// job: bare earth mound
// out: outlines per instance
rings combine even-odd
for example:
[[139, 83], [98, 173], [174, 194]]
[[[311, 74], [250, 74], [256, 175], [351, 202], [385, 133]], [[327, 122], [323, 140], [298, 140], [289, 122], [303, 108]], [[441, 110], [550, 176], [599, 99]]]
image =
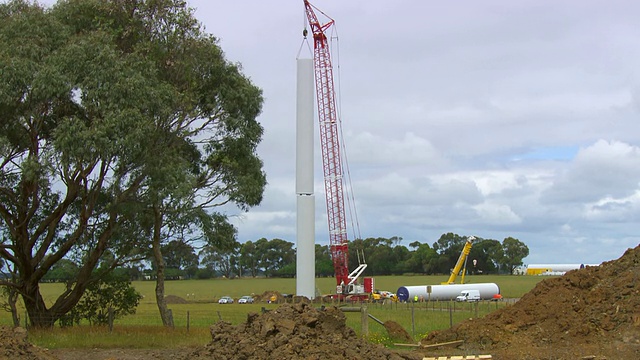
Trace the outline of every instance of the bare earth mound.
[[384, 322], [384, 326], [389, 336], [392, 340], [396, 342], [407, 343], [413, 343], [414, 341], [410, 334], [398, 323], [394, 321], [389, 320]]
[[494, 312], [481, 319], [466, 321], [450, 329], [430, 333], [421, 344], [431, 344], [464, 339], [464, 343], [457, 351], [464, 354], [490, 353], [497, 359], [640, 359], [640, 247], [627, 250], [620, 259], [604, 263], [600, 266], [571, 271], [561, 277], [544, 280], [512, 306]]
[[168, 295], [164, 297], [167, 304], [188, 304], [189, 302], [183, 298], [180, 297], [175, 295]]
[[45, 350], [32, 345], [27, 340], [27, 333], [25, 329], [21, 328], [12, 328], [4, 326], [0, 326], [0, 353], [0, 360], [12, 360], [16, 359], [33, 360], [54, 360], [56, 358]]
[[327, 307], [323, 309], [317, 309], [307, 304], [299, 304], [285, 304], [272, 311], [260, 315], [253, 313], [248, 315], [246, 323], [235, 326], [225, 322], [219, 322], [211, 327], [212, 341], [204, 347], [190, 354], [187, 358], [215, 359], [251, 359], [255, 360], [288, 359], [315, 359], [319, 360], [334, 359], [382, 360], [423, 359], [418, 354], [398, 354], [380, 345], [370, 343], [358, 337], [352, 329], [346, 326], [345, 317], [342, 311], [334, 307]]

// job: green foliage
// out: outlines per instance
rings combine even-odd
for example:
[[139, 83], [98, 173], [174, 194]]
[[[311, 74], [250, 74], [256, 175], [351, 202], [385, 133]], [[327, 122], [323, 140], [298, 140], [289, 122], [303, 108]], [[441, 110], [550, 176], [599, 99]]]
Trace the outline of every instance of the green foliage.
[[[33, 326], [49, 326], [76, 305], [85, 289], [93, 282], [96, 267], [111, 269], [145, 259], [153, 239], [165, 245], [170, 239], [201, 240], [221, 248], [230, 240], [228, 222], [213, 210], [219, 205], [234, 204], [243, 212], [260, 203], [267, 179], [256, 150], [264, 130], [257, 120], [263, 105], [262, 91], [241, 73], [241, 65], [227, 61], [214, 36], [206, 33], [184, 0], [134, 1], [104, 0], [61, 0], [49, 9], [33, 1], [11, 0], [0, 3], [0, 214], [1, 247], [13, 252], [0, 252], [0, 257], [17, 270], [15, 279], [5, 280], [22, 295]], [[79, 265], [74, 279], [67, 282], [71, 288], [50, 305], [45, 303], [36, 285], [64, 258]], [[55, 268], [64, 274], [50, 277], [68, 280], [64, 265]], [[189, 275], [197, 271], [196, 267], [181, 264]]]
[[242, 244], [241, 243], [239, 254], [240, 254], [239, 265], [242, 270], [242, 275], [247, 276], [255, 277], [258, 275], [259, 271], [258, 265], [259, 261], [259, 255], [256, 250], [256, 245], [252, 241], [248, 241]]
[[454, 267], [466, 242], [466, 237], [452, 233], [447, 233], [442, 235], [433, 245], [433, 249], [440, 255], [437, 260], [433, 263], [435, 272], [438, 273], [449, 273]]
[[214, 277], [215, 275], [215, 271], [209, 268], [199, 268], [196, 273], [195, 278], [198, 279], [202, 280], [203, 279], [209, 279]]
[[178, 280], [185, 277], [185, 271], [179, 268], [166, 268], [165, 271], [165, 278], [169, 280]]
[[[449, 274], [459, 257], [467, 237], [447, 232], [431, 247], [428, 243], [414, 242], [410, 244], [410, 249], [400, 244], [399, 237], [356, 239], [349, 243], [349, 258], [350, 270], [358, 267], [358, 258], [364, 254], [364, 260], [368, 265], [364, 275], [371, 276], [411, 274]], [[202, 264], [209, 264], [213, 270], [219, 271], [228, 277], [232, 274], [255, 277], [259, 275], [288, 277], [295, 274], [295, 250], [292, 243], [279, 239], [269, 240], [262, 238], [255, 242], [249, 241], [237, 245], [239, 250], [219, 250], [215, 248], [205, 248], [201, 255], [205, 257]], [[486, 239], [475, 241], [469, 254], [466, 269], [468, 275], [497, 274], [508, 258], [503, 254], [512, 254], [515, 266], [521, 265], [522, 256], [528, 254], [528, 248], [516, 239], [509, 238], [502, 245], [498, 240]], [[315, 244], [315, 269], [317, 277], [334, 276], [334, 269], [329, 246]]]
[[499, 241], [487, 239], [478, 242], [474, 244], [468, 256], [467, 271], [471, 274], [480, 274], [497, 273], [498, 271], [497, 265], [502, 257], [502, 246]]
[[180, 240], [173, 240], [162, 247], [162, 251], [165, 261], [165, 265], [167, 268], [186, 269], [198, 266], [198, 258], [193, 247], [185, 242]]
[[234, 239], [231, 246], [228, 241], [225, 246], [220, 247], [212, 245], [205, 246], [200, 253], [202, 259], [201, 263], [211, 270], [212, 273], [217, 273], [227, 278], [232, 278], [237, 275], [239, 271], [238, 265], [238, 258], [237, 254], [240, 247], [240, 244]]
[[503, 239], [502, 248], [502, 252], [503, 256], [500, 260], [500, 262], [507, 270], [509, 274], [513, 274], [515, 268], [523, 264], [523, 260], [529, 253], [529, 249], [524, 243], [517, 239], [510, 237]]
[[259, 260], [259, 266], [266, 276], [273, 276], [277, 275], [278, 271], [287, 265], [295, 263], [296, 255], [295, 251], [293, 248], [293, 243], [280, 239], [267, 240], [264, 237], [256, 242], [256, 250]]
[[321, 277], [333, 276], [334, 272], [334, 268], [329, 247], [327, 244], [323, 246], [319, 244], [315, 244], [315, 270], [316, 276]]
[[57, 282], [69, 282], [73, 280], [77, 275], [79, 268], [77, 264], [72, 261], [66, 259], [62, 259], [54, 265], [51, 269], [43, 278], [44, 281]]
[[290, 278], [294, 278], [296, 275], [296, 264], [295, 262], [293, 263], [289, 263], [281, 267], [276, 271], [274, 275], [279, 277]]
[[110, 310], [114, 319], [135, 313], [142, 296], [132, 285], [129, 279], [126, 277], [110, 274], [103, 278], [90, 284], [80, 300], [69, 313], [64, 315], [60, 320], [61, 326], [70, 326], [74, 324], [79, 324], [81, 320], [86, 320], [93, 325], [105, 325], [109, 323]]

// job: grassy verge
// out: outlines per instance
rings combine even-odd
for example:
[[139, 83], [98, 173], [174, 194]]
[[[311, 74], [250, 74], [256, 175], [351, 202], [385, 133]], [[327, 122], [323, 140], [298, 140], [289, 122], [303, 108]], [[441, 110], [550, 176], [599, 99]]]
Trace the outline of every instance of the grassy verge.
[[207, 344], [211, 339], [208, 327], [200, 327], [192, 328], [188, 331], [182, 328], [170, 329], [159, 326], [129, 326], [114, 326], [113, 331], [109, 331], [108, 327], [99, 327], [79, 326], [67, 328], [57, 328], [45, 330], [29, 330], [29, 341], [38, 346], [51, 349], [64, 348], [144, 348], [163, 349], [185, 347], [190, 347]]

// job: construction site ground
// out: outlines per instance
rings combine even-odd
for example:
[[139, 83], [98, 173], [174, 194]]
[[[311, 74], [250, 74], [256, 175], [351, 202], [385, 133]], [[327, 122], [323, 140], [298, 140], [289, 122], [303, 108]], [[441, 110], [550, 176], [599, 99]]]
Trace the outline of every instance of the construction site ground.
[[[505, 307], [479, 319], [465, 321], [449, 329], [430, 333], [415, 346], [404, 349], [389, 349], [359, 338], [353, 330], [345, 325], [345, 315], [340, 309], [330, 306], [321, 310], [308, 303], [284, 304], [274, 310], [261, 314], [249, 314], [245, 323], [235, 326], [225, 322], [219, 322], [211, 326], [211, 342], [195, 348], [163, 350], [119, 349], [42, 349], [29, 344], [26, 339], [26, 331], [20, 328], [0, 327], [0, 359], [59, 360], [131, 360], [154, 359], [165, 360], [208, 359], [331, 359], [420, 360], [426, 357], [462, 355], [469, 356], [491, 355], [493, 359], [551, 359], [555, 360], [568, 359], [640, 359], [640, 246], [627, 251], [621, 258], [593, 267], [572, 271], [563, 276], [544, 280], [512, 306]], [[404, 329], [392, 323], [384, 323], [387, 330], [401, 337]]]

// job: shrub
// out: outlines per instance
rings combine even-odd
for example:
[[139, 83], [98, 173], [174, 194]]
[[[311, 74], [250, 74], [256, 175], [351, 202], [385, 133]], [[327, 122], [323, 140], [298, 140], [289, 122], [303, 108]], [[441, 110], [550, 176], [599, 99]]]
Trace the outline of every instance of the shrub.
[[80, 300], [72, 310], [60, 319], [60, 326], [71, 326], [75, 324], [79, 324], [81, 320], [86, 320], [92, 325], [105, 325], [109, 324], [109, 313], [110, 308], [114, 319], [130, 314], [135, 314], [136, 308], [143, 296], [134, 289], [127, 275], [118, 275], [111, 273], [103, 278], [90, 284]]

